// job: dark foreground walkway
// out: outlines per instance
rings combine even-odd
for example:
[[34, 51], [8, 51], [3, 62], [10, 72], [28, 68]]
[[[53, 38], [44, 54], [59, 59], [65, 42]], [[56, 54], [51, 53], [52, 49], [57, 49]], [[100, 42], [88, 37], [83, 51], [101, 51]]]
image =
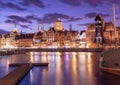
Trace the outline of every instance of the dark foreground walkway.
[[11, 72], [4, 77], [0, 79], [0, 85], [18, 85], [19, 83], [25, 76], [32, 68], [34, 66], [48, 66], [48, 63], [25, 63], [27, 64], [23, 63], [25, 64], [16, 63], [14, 64], [10, 64], [10, 66], [21, 66], [19, 67], [15, 70]]

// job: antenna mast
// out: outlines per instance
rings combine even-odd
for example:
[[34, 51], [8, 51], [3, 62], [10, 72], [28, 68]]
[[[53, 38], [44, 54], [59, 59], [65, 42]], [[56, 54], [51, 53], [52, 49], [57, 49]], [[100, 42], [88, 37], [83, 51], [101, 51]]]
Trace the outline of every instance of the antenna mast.
[[118, 36], [117, 36], [116, 23], [116, 16], [117, 18], [116, 12], [116, 8], [115, 4], [113, 4], [113, 8], [111, 9], [113, 9], [114, 21], [114, 25], [115, 37], [115, 42], [117, 46], [117, 40]]

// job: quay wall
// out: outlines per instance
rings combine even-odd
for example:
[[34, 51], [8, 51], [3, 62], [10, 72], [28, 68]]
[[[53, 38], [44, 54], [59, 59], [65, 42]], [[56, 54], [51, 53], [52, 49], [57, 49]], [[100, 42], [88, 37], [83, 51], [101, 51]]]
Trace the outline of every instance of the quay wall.
[[120, 48], [118, 49], [112, 49], [105, 51], [104, 52], [102, 56], [103, 56], [103, 59], [102, 66], [105, 67], [111, 68], [120, 69]]
[[27, 52], [101, 52], [105, 49], [99, 48], [20, 48], [18, 49], [13, 49], [4, 51], [0, 51], [0, 55], [2, 56], [6, 55], [19, 54], [25, 54]]

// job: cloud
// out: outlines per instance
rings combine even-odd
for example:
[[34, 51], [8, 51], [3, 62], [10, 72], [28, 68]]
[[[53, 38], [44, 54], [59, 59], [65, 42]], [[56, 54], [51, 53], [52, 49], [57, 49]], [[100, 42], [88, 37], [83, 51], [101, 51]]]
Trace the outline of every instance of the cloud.
[[94, 23], [86, 23], [84, 24], [78, 24], [78, 26], [86, 26], [87, 27], [91, 25], [92, 24]]
[[67, 22], [73, 22], [77, 21], [82, 20], [82, 18], [78, 18], [72, 17], [68, 19]]
[[92, 6], [100, 6], [104, 4], [109, 4], [109, 3], [113, 4], [111, 3], [120, 4], [120, 0], [59, 0], [60, 2], [73, 6], [79, 6], [83, 3], [86, 3]]
[[20, 23], [30, 23], [31, 25], [32, 21], [29, 20], [23, 17], [22, 17], [15, 15], [11, 15], [6, 17], [10, 18], [9, 19], [8, 22], [10, 22], [10, 20], [13, 21]]
[[22, 4], [21, 2], [22, 5], [27, 7], [31, 5], [37, 6], [37, 7], [41, 8], [45, 8], [45, 6], [41, 0], [23, 0]]
[[32, 24], [33, 23], [32, 20], [37, 19], [37, 18], [31, 15], [23, 17], [15, 15], [11, 15], [6, 17], [9, 18], [3, 22], [13, 24], [15, 23], [21, 27], [22, 28], [28, 29], [32, 30], [32, 27], [31, 29], [29, 24]]
[[28, 29], [32, 30], [32, 28], [31, 28], [27, 25], [20, 25], [21, 28]]
[[8, 19], [3, 22], [8, 23], [12, 23], [12, 24], [16, 21]]
[[30, 5], [33, 5], [40, 8], [45, 8], [45, 6], [41, 0], [20, 0], [22, 1], [18, 0], [12, 0], [14, 1], [10, 0], [12, 1], [7, 0], [3, 1], [5, 0], [0, 0], [0, 7], [5, 8], [5, 7], [8, 8], [12, 9], [13, 11], [13, 9], [21, 11], [27, 10]]
[[41, 18], [37, 16], [33, 15], [29, 15], [25, 17], [26, 19], [31, 20], [36, 20], [38, 22], [42, 21], [41, 20]]
[[84, 18], [95, 18], [97, 14], [98, 13], [93, 12], [91, 13], [89, 13], [85, 14]]
[[75, 6], [79, 6], [81, 3], [81, 1], [79, 0], [59, 0], [62, 2], [69, 5]]
[[18, 5], [11, 3], [7, 3], [5, 4], [4, 5], [4, 6], [9, 8], [18, 10], [23, 11], [27, 9], [23, 8], [22, 8]]
[[54, 23], [58, 18], [65, 19], [69, 19], [71, 17], [69, 16], [64, 14], [56, 13], [48, 13], [50, 14], [46, 14], [42, 17], [40, 22], [42, 23], [51, 24], [49, 23]]
[[23, 8], [19, 5], [12, 2], [6, 1], [6, 3], [5, 3], [1, 0], [0, 3], [0, 7], [3, 8], [8, 8], [18, 10], [23, 11], [27, 9]]
[[98, 15], [96, 14], [100, 14], [105, 18], [110, 17], [110, 15], [109, 14], [105, 14], [101, 13], [91, 12], [92, 13], [88, 13], [84, 15], [84, 19], [89, 19], [94, 18]]

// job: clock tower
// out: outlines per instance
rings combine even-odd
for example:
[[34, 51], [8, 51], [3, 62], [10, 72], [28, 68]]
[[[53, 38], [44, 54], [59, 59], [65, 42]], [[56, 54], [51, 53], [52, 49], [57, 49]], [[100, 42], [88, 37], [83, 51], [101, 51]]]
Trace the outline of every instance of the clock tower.
[[59, 31], [63, 31], [63, 29], [62, 22], [60, 18], [58, 18], [58, 20], [56, 22], [56, 30]]

